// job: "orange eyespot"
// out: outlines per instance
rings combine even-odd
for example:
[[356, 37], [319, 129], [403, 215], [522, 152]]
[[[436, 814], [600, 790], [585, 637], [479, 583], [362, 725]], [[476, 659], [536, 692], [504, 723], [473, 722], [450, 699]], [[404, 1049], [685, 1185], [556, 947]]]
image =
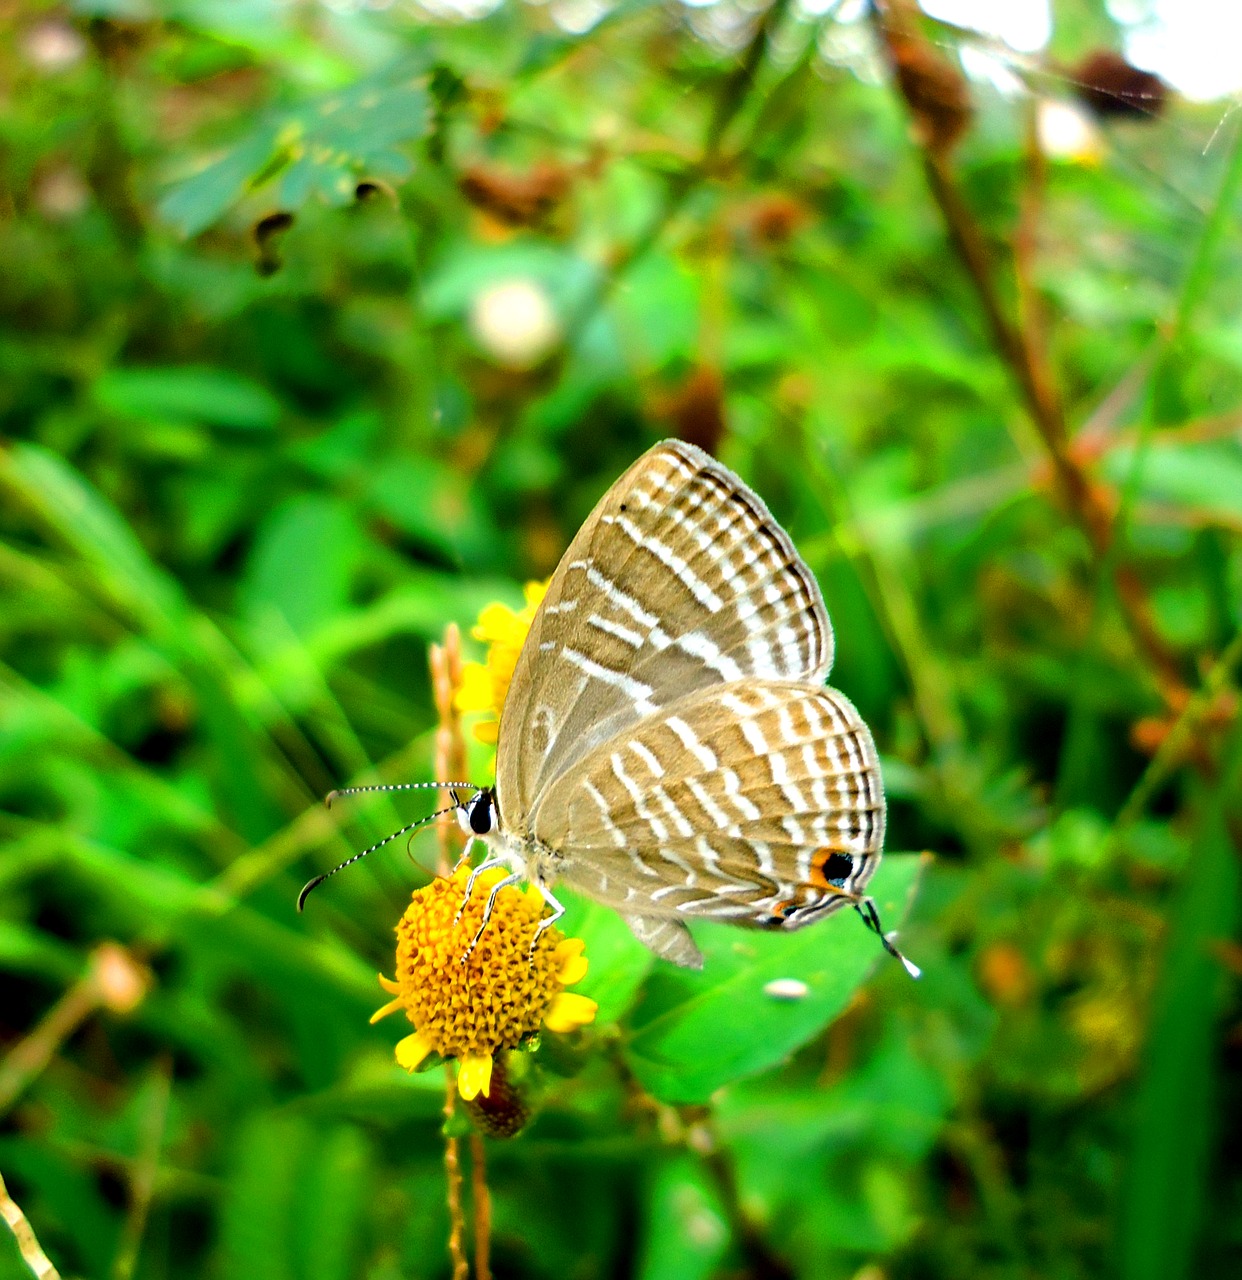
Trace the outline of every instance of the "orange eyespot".
[[840, 885], [832, 882], [847, 880], [854, 870], [854, 860], [849, 856], [825, 847], [815, 851], [811, 857], [809, 883], [821, 889], [837, 893], [845, 892]]

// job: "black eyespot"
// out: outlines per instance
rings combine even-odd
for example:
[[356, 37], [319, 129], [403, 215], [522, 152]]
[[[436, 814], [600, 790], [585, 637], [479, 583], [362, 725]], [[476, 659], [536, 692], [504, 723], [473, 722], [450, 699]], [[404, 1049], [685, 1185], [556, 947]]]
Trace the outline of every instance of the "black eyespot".
[[485, 791], [480, 793], [471, 806], [469, 812], [469, 824], [472, 832], [479, 835], [490, 833], [492, 827], [491, 806], [491, 798], [489, 793]]
[[831, 883], [841, 883], [854, 873], [854, 860], [847, 855], [834, 853], [827, 859], [823, 869], [823, 876]]

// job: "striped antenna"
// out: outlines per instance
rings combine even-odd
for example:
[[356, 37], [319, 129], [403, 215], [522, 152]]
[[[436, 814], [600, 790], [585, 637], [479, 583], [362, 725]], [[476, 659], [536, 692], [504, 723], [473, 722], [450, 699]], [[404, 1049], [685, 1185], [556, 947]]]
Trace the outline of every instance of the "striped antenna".
[[[303, 910], [305, 901], [311, 891], [327, 879], [395, 839], [459, 808], [457, 803], [409, 824], [366, 849], [352, 856], [327, 872], [315, 877], [304, 886], [298, 896], [297, 909], [300, 914]], [[356, 790], [367, 790], [372, 788], [359, 788]]]
[[324, 802], [329, 809], [337, 798], [367, 792], [389, 792], [411, 789], [440, 788], [452, 790], [466, 790], [473, 791], [481, 789], [474, 784], [457, 782], [418, 782], [414, 783], [371, 785], [335, 789], [327, 794]]

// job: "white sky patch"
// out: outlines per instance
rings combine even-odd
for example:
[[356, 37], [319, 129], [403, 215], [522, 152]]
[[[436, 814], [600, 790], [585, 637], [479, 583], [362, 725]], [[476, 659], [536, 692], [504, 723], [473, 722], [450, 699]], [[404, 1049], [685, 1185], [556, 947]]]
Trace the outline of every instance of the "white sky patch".
[[[1019, 53], [1033, 53], [1042, 49], [1051, 37], [1052, 24], [1049, 0], [920, 0], [922, 9], [931, 16], [977, 32], [1000, 42]], [[959, 51], [962, 68], [971, 78], [992, 83], [999, 92], [1015, 98], [1024, 92], [1022, 82], [1007, 64], [1002, 52], [992, 53], [984, 48], [962, 42]]]
[[554, 0], [550, 10], [557, 26], [568, 33], [577, 35], [584, 34], [597, 24], [608, 13], [609, 5], [603, 0]]
[[1155, 72], [1188, 99], [1204, 102], [1242, 93], [1242, 5], [1236, 0], [1148, 0], [1139, 6], [1131, 0], [1110, 0], [1109, 9], [1115, 20], [1130, 24], [1125, 39], [1125, 54], [1134, 65]]
[[[1242, 2], [1238, 0], [1106, 0], [1111, 17], [1124, 27], [1124, 54], [1135, 66], [1155, 72], [1186, 98], [1196, 101], [1211, 101], [1242, 93]], [[1044, 48], [1051, 36], [1052, 24], [1049, 0], [921, 0], [921, 6], [927, 14], [1000, 40], [1018, 52], [1032, 53]], [[991, 57], [963, 46], [963, 64], [969, 72], [995, 80]], [[980, 56], [986, 60], [985, 65], [974, 65]]]
[[1000, 40], [1016, 51], [1031, 53], [1043, 48], [1051, 37], [1052, 23], [1048, 0], [921, 0], [921, 7], [930, 16], [973, 30]]
[[[1242, 94], [1242, 0], [1105, 0], [1112, 18], [1124, 28], [1124, 53], [1134, 65], [1155, 72], [1188, 99], [1204, 102]], [[1052, 28], [1050, 0], [919, 0], [924, 11], [931, 16], [1000, 40], [1018, 53], [1035, 53], [1047, 46]], [[1017, 92], [1021, 86], [999, 57], [963, 45], [962, 66], [974, 77], [992, 80], [1002, 91]], [[570, 31], [586, 31], [608, 10], [607, 0], [564, 0], [556, 6], [557, 24]], [[419, 0], [424, 8], [439, 16], [473, 20], [487, 15], [504, 0]], [[862, 0], [839, 0], [829, 30], [858, 22], [866, 11]], [[835, 0], [797, 0], [797, 10], [809, 18], [832, 10]], [[719, 30], [720, 20], [703, 36], [725, 45], [748, 27], [735, 23], [737, 30]], [[336, 6], [385, 8], [393, 0], [323, 0]], [[681, 0], [689, 8], [718, 9], [719, 0]], [[742, 0], [735, 6], [743, 17], [756, 7], [756, 0]], [[830, 61], [847, 61], [824, 50]]]

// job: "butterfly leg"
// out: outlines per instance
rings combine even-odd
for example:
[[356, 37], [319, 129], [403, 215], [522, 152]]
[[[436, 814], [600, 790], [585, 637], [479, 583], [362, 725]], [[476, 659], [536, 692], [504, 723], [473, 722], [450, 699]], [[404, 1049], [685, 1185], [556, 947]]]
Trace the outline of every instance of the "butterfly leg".
[[472, 835], [466, 842], [464, 847], [454, 867], [455, 870], [468, 863], [471, 856], [474, 844], [478, 838]]
[[[471, 896], [474, 886], [481, 875], [485, 872], [493, 869], [504, 868], [508, 865], [502, 858], [490, 858], [485, 860], [473, 869], [467, 881], [461, 904], [458, 909], [453, 921], [454, 925], [459, 921]], [[488, 912], [490, 913], [490, 898], [489, 900]]]
[[521, 875], [514, 873], [510, 873], [492, 886], [484, 906], [481, 923], [474, 937], [466, 950], [459, 959], [459, 963], [465, 963], [479, 942], [490, 920], [495, 902], [502, 889], [518, 882], [522, 879]]
[[533, 934], [529, 953], [532, 960], [540, 937], [545, 930], [553, 926], [564, 914], [566, 909], [545, 885], [536, 881], [535, 883], [545, 902], [551, 909], [551, 914], [540, 919]]

